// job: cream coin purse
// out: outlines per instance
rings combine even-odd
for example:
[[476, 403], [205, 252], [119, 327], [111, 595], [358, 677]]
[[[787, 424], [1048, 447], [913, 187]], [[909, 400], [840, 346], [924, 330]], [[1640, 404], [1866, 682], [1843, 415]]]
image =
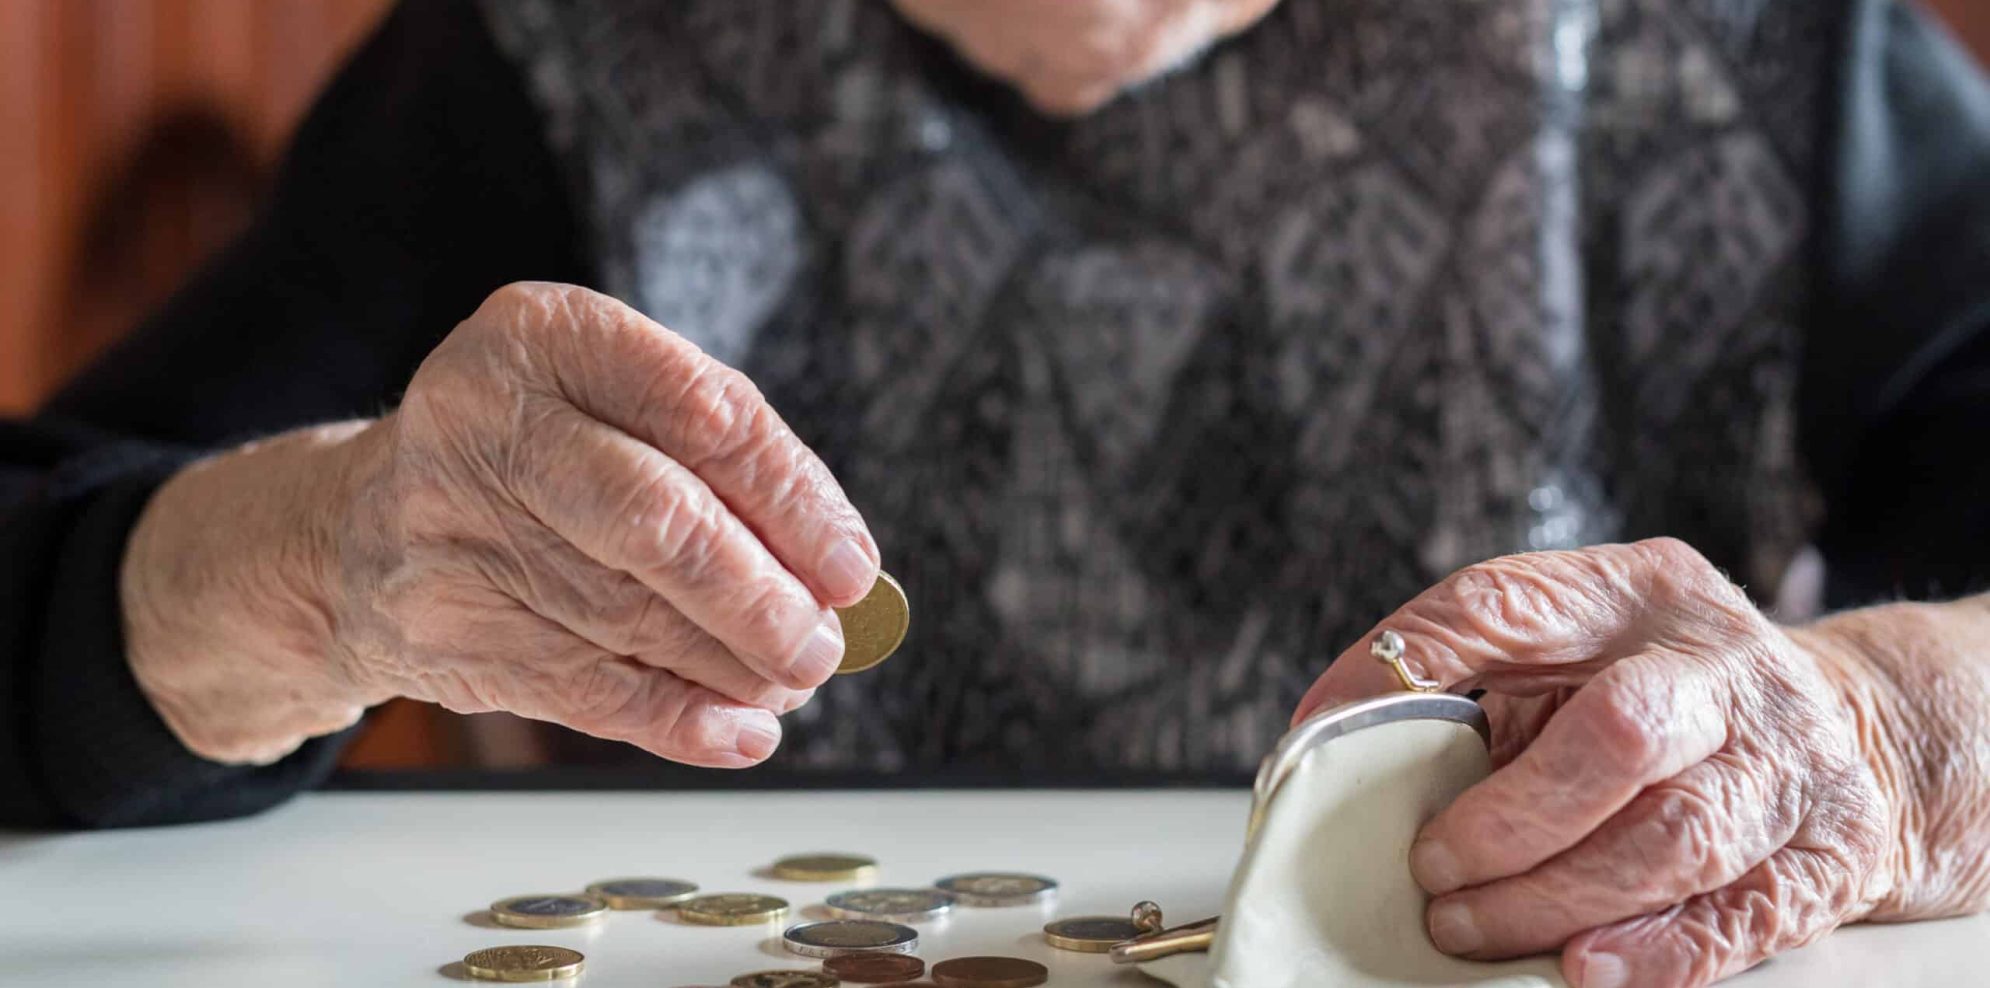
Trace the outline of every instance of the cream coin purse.
[[[1264, 762], [1257, 781], [1250, 832], [1229, 887], [1221, 920], [1151, 933], [1114, 947], [1115, 960], [1138, 963], [1146, 974], [1182, 988], [1265, 988], [1493, 986], [1497, 988], [1566, 988], [1554, 956], [1499, 963], [1472, 962], [1441, 954], [1428, 940], [1424, 918], [1428, 897], [1410, 877], [1408, 851], [1418, 828], [1466, 788], [1491, 773], [1486, 715], [1466, 697], [1422, 692], [1396, 694], [1350, 704], [1316, 715], [1290, 732]], [[1199, 940], [1209, 949], [1169, 953]]]

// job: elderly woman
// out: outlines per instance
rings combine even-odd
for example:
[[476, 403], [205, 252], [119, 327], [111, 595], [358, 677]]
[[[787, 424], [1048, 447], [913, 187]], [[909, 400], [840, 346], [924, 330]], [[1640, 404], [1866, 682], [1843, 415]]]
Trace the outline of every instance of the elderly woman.
[[[1914, 14], [1882, 0], [1487, 0], [1475, 3], [1386, 0], [705, 0], [658, 4], [435, 1], [401, 8], [313, 112], [261, 223], [151, 323], [6, 439], [0, 614], [0, 804], [8, 821], [90, 827], [252, 812], [320, 778], [363, 710], [395, 696], [525, 715], [699, 766], [1064, 775], [1241, 774], [1297, 714], [1386, 688], [1374, 663], [1323, 660], [1381, 627], [1401, 633], [1423, 672], [1485, 696], [1502, 768], [1428, 825], [1412, 856], [1440, 947], [1479, 958], [1558, 949], [1579, 987], [1702, 985], [1848, 922], [1954, 915], [1990, 898], [1990, 600], [1968, 597], [1990, 534], [1990, 96], [1968, 61]], [[863, 596], [887, 558], [919, 611], [906, 655], [872, 673], [824, 685], [843, 649], [832, 608]]]

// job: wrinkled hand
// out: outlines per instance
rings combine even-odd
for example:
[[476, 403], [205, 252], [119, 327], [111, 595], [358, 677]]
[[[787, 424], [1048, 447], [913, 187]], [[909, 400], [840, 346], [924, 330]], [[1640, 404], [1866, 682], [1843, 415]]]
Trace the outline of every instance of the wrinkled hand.
[[[860, 600], [876, 576], [878, 554], [864, 523], [821, 462], [798, 440], [747, 379], [638, 313], [605, 296], [563, 285], [523, 284], [499, 290], [426, 359], [397, 411], [337, 441], [340, 469], [302, 473], [291, 488], [328, 487], [313, 543], [262, 554], [300, 560], [262, 582], [296, 588], [296, 600], [260, 609], [311, 615], [280, 630], [204, 638], [148, 601], [165, 579], [140, 580], [135, 624], [170, 626], [132, 654], [142, 684], [185, 741], [212, 758], [264, 761], [326, 725], [321, 715], [247, 731], [242, 710], [261, 697], [230, 704], [216, 677], [258, 678], [270, 652], [286, 656], [288, 689], [349, 711], [394, 695], [433, 701], [460, 712], [504, 710], [635, 744], [677, 762], [737, 768], [764, 759], [779, 742], [777, 715], [801, 704], [838, 666], [844, 645], [831, 607]], [[210, 595], [204, 623], [253, 628], [256, 618], [214, 619], [242, 608]], [[187, 514], [198, 497], [174, 490], [177, 477], [150, 511]], [[141, 558], [200, 558], [182, 545], [180, 552], [132, 551]]]
[[[1579, 988], [1703, 985], [1853, 921], [1952, 912], [1982, 904], [1984, 881], [1963, 889], [1907, 862], [1925, 852], [1930, 835], [1914, 826], [1929, 798], [1888, 733], [1898, 716], [1899, 690], [1837, 635], [1779, 629], [1695, 551], [1676, 540], [1500, 558], [1464, 569], [1416, 598], [1379, 625], [1405, 637], [1411, 666], [1459, 691], [1481, 687], [1494, 726], [1494, 773], [1429, 822], [1411, 850], [1412, 874], [1434, 897], [1426, 916], [1435, 945], [1452, 954], [1489, 959], [1562, 949], [1564, 975]], [[1368, 657], [1365, 641], [1339, 659], [1302, 702], [1296, 721], [1326, 706], [1395, 689], [1390, 670]], [[1962, 800], [1980, 850], [1984, 799]]]

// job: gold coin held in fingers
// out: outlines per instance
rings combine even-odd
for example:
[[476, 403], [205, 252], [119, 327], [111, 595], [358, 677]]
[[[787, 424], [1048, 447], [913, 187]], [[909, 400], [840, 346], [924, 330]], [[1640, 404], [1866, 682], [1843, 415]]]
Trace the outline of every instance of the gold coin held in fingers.
[[770, 870], [776, 878], [789, 881], [827, 882], [860, 881], [875, 877], [878, 862], [873, 858], [864, 855], [819, 853], [786, 857], [774, 862]]
[[893, 654], [904, 640], [909, 627], [909, 605], [902, 587], [890, 575], [881, 571], [869, 594], [849, 607], [836, 609], [845, 640], [845, 654], [836, 674], [843, 675], [864, 671], [877, 665]]
[[500, 924], [519, 928], [540, 929], [564, 928], [585, 925], [599, 920], [607, 911], [606, 904], [592, 897], [566, 894], [540, 894], [513, 897], [493, 903], [490, 907], [491, 917]]
[[510, 982], [552, 981], [575, 977], [584, 969], [584, 956], [580, 953], [563, 947], [539, 945], [514, 945], [482, 949], [466, 955], [463, 960], [464, 970], [472, 977], [480, 980]]
[[739, 926], [776, 922], [788, 911], [788, 901], [776, 897], [741, 893], [724, 893], [694, 897], [677, 905], [678, 917], [689, 923], [714, 926]]

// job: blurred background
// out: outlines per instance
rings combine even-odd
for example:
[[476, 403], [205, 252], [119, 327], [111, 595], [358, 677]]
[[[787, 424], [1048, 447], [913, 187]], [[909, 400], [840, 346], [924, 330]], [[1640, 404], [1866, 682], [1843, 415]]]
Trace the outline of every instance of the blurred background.
[[[254, 211], [290, 133], [318, 90], [393, 0], [0, 0], [0, 415], [27, 413], [62, 380], [163, 301], [207, 256], [241, 231]], [[540, 762], [542, 738], [503, 717], [458, 718], [426, 706], [397, 702], [376, 713], [345, 757], [348, 768], [385, 769], [455, 765], [518, 766]], [[1985, 62], [1990, 62], [1990, 0], [1926, 0]]]

